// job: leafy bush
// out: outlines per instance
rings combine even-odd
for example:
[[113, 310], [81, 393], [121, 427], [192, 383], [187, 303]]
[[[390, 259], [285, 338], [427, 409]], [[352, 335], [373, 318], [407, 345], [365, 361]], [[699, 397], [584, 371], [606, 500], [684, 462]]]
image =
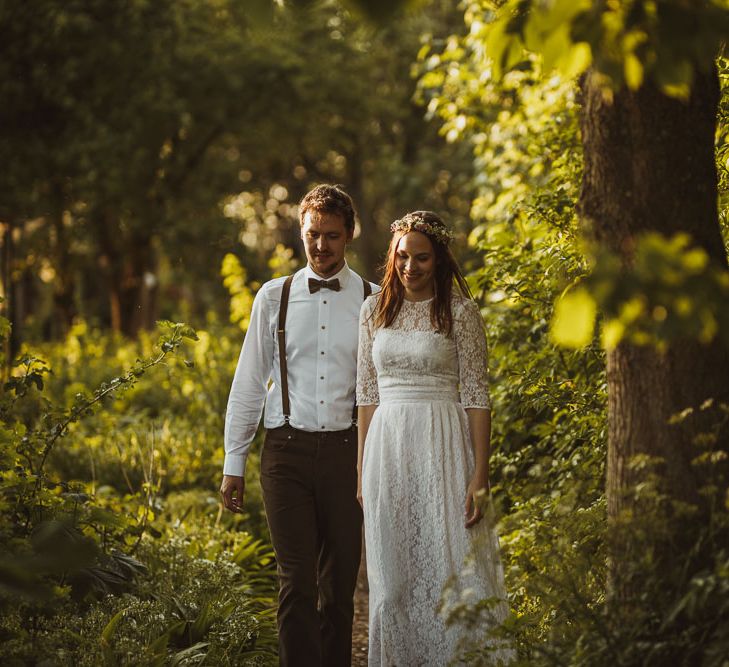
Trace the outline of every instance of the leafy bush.
[[[223, 327], [211, 318], [209, 329], [196, 331], [198, 339], [184, 355], [167, 359], [151, 373], [138, 377], [135, 386], [74, 426], [65, 439], [63, 448], [50, 456], [50, 463], [62, 479], [88, 480], [94, 489], [109, 487], [118, 494], [133, 494], [146, 485], [158, 486], [156, 494], [163, 497], [172, 492], [205, 488], [216, 491], [222, 469], [224, 417], [229, 389], [242, 342], [241, 330], [231, 326]], [[83, 387], [92, 386], [135, 360], [149, 355], [154, 345], [153, 336], [143, 333], [133, 342], [91, 329], [81, 322], [76, 324], [63, 344], [44, 344], [33, 352], [46, 359], [53, 370], [46, 382], [46, 393], [54, 403], [67, 405]], [[251, 453], [246, 498], [246, 514], [241, 518], [231, 515], [225, 518], [232, 525], [242, 523], [255, 534], [266, 535], [267, 528], [256, 474], [260, 441], [255, 442]]]
[[[214, 490], [203, 491], [218, 479], [222, 456], [222, 414], [238, 345], [223, 335], [197, 334], [186, 325], [170, 325], [156, 344], [146, 335], [135, 344], [97, 334], [79, 323], [64, 344], [23, 353], [7, 383], [0, 404], [0, 502], [2, 506], [0, 574], [0, 658], [5, 665], [47, 662], [54, 664], [199, 664], [202, 659], [219, 665], [268, 664], [275, 661], [274, 601], [275, 577], [272, 552], [261, 529], [257, 538], [239, 528], [262, 529], [260, 502], [251, 484], [248, 516], [223, 515]], [[187, 360], [172, 355], [181, 350], [183, 336], [198, 341]], [[98, 389], [87, 390], [88, 382], [98, 382]]]
[[80, 606], [67, 599], [58, 602], [52, 612], [48, 606], [26, 602], [13, 606], [4, 614], [0, 629], [4, 640], [0, 653], [3, 664], [25, 664], [45, 659], [79, 665], [199, 664], [202, 658], [215, 665], [270, 664], [274, 661], [276, 640], [274, 616], [275, 573], [271, 549], [244, 533], [227, 531], [221, 528], [170, 527], [162, 539], [142, 541], [138, 556], [147, 565], [136, 581], [133, 591], [120, 595], [106, 595], [94, 603]]

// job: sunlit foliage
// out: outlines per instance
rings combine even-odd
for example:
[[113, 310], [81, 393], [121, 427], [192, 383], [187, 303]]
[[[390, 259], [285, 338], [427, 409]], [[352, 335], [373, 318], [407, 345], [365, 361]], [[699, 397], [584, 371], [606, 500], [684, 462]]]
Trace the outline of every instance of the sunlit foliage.
[[[446, 140], [470, 145], [476, 166], [470, 281], [482, 300], [489, 341], [494, 397], [494, 498], [502, 514], [501, 529], [508, 589], [514, 615], [499, 632], [516, 640], [521, 664], [659, 664], [669, 656], [692, 656], [705, 633], [711, 664], [719, 664], [723, 638], [718, 625], [704, 620], [724, 614], [718, 597], [727, 584], [722, 565], [726, 556], [713, 537], [727, 534], [727, 516], [721, 491], [704, 489], [719, 501], [709, 527], [696, 538], [712, 556], [704, 571], [693, 579], [668, 574], [681, 565], [662, 558], [659, 546], [672, 541], [671, 523], [685, 520], [656, 475], [642, 490], [641, 512], [608, 531], [604, 484], [607, 437], [604, 352], [624, 337], [643, 344], [660, 344], [682, 337], [710, 340], [727, 332], [727, 275], [684, 237], [667, 238], [654, 234], [638, 241], [635, 265], [627, 272], [616, 258], [594, 246], [575, 213], [581, 185], [582, 150], [578, 119], [580, 105], [574, 76], [594, 61], [590, 45], [575, 36], [588, 18], [603, 14], [606, 32], [592, 36], [599, 41], [621, 40], [625, 29], [615, 22], [620, 15], [634, 36], [641, 6], [661, 3], [508, 3], [468, 2], [464, 4], [466, 35], [427, 39], [419, 55], [419, 92], [430, 114], [439, 117]], [[656, 595], [653, 605], [630, 617], [606, 590], [608, 547], [621, 533], [643, 546], [645, 559], [628, 562], [646, 595]], [[681, 78], [667, 61], [651, 61], [656, 42], [630, 45], [627, 39], [624, 50], [598, 62], [617, 87], [630, 75], [630, 86], [639, 83], [631, 49], [637, 47], [646, 69], [676, 95], [691, 78]], [[718, 154], [723, 204], [726, 196], [725, 117], [720, 115]], [[454, 609], [453, 622], [474, 624], [486, 619], [479, 607]], [[723, 424], [725, 407], [706, 405], [711, 415], [703, 443]], [[702, 581], [711, 592], [700, 603], [695, 595]], [[469, 655], [488, 664], [485, 645]], [[710, 455], [697, 446], [696, 465]], [[725, 474], [717, 452], [717, 478]], [[662, 578], [673, 577], [676, 585], [666, 588]], [[666, 59], [667, 41], [659, 43]]]
[[[275, 580], [272, 553], [265, 538], [260, 499], [252, 484], [245, 515], [233, 521], [222, 514], [209, 484], [222, 464], [221, 437], [224, 405], [238, 341], [220, 330], [195, 332], [183, 324], [169, 324], [159, 341], [148, 335], [135, 344], [94, 332], [79, 322], [63, 345], [48, 345], [22, 355], [6, 385], [0, 406], [0, 497], [2, 501], [0, 579], [2, 662], [10, 665], [57, 658], [83, 665], [114, 664], [162, 664], [207, 658], [220, 665], [269, 664], [276, 658], [272, 611]], [[183, 337], [195, 341], [183, 346]]]

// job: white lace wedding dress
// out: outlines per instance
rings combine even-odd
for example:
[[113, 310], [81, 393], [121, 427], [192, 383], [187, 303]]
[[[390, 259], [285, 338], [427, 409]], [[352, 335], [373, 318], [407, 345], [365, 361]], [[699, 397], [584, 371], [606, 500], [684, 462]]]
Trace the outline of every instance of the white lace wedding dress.
[[[366, 437], [363, 466], [363, 497], [369, 600], [369, 665], [412, 667], [420, 665], [446, 666], [453, 659], [467, 631], [463, 625], [446, 625], [441, 607], [444, 585], [456, 575], [460, 589], [475, 599], [505, 598], [503, 574], [493, 522], [485, 519], [469, 530], [464, 527], [465, 495], [475, 465], [465, 407], [490, 407], [486, 375], [487, 351], [481, 316], [475, 303], [460, 297], [453, 297], [454, 332], [449, 338], [433, 330], [430, 319], [431, 301], [405, 302], [392, 327], [375, 329], [371, 316], [377, 295], [366, 300], [361, 311], [358, 362], [357, 401], [359, 405], [378, 404]], [[494, 620], [502, 621], [508, 611], [505, 603], [496, 605]], [[494, 664], [509, 657], [508, 651], [494, 651]]]

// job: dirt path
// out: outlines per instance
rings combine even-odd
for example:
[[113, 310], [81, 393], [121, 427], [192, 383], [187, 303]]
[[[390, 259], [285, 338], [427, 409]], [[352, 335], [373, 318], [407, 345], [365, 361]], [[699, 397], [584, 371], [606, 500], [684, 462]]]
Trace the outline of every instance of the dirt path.
[[352, 667], [367, 667], [368, 645], [368, 593], [365, 555], [363, 551], [362, 562], [358, 578], [354, 601], [355, 610], [354, 615], [352, 650]]

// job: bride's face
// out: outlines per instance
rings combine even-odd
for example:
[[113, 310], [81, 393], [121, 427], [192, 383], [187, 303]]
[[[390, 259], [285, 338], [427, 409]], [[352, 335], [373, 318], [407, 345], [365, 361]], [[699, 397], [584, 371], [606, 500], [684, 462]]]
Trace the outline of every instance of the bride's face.
[[424, 298], [432, 296], [434, 283], [435, 261], [434, 249], [430, 240], [425, 234], [415, 231], [411, 231], [401, 237], [398, 243], [395, 254], [395, 266], [398, 277], [404, 288], [407, 295]]

